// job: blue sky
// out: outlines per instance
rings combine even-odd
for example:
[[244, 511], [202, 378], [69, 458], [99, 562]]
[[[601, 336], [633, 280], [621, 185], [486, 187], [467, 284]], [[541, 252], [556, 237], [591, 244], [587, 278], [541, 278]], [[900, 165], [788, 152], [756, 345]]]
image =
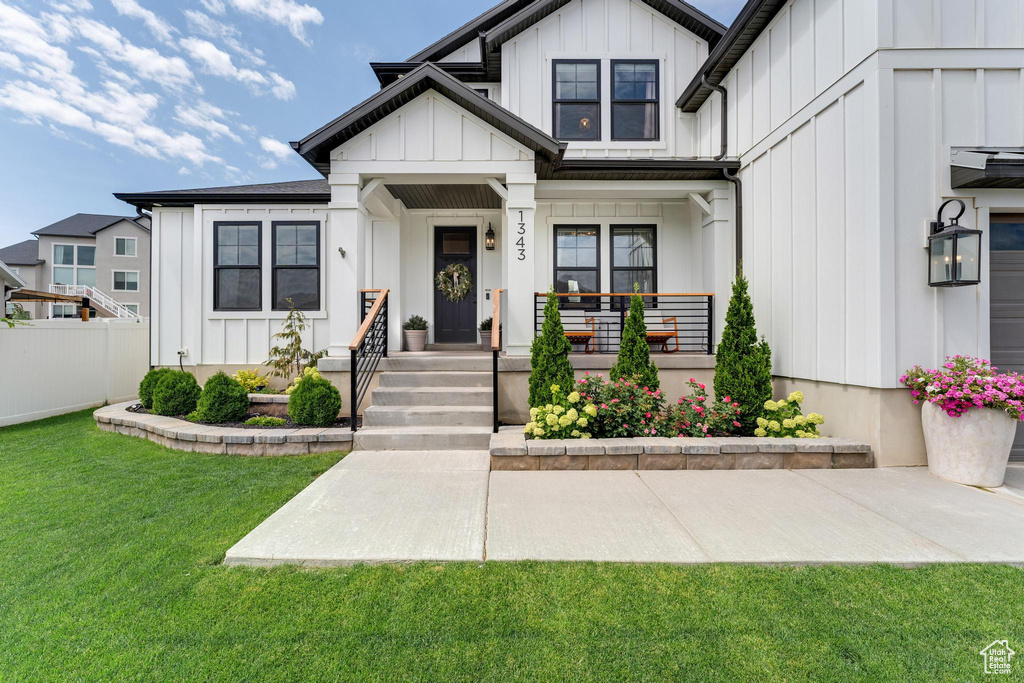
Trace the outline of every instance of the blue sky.
[[[75, 212], [128, 214], [132, 209], [110, 196], [113, 191], [136, 191], [265, 182], [316, 177], [316, 173], [286, 146], [372, 94], [379, 87], [367, 61], [401, 61], [493, 5], [496, 0], [376, 0], [372, 3], [331, 0], [0, 0], [0, 194], [5, 209], [0, 217], [0, 247], [27, 238], [32, 231]], [[694, 4], [728, 26], [744, 0], [696, 0]]]

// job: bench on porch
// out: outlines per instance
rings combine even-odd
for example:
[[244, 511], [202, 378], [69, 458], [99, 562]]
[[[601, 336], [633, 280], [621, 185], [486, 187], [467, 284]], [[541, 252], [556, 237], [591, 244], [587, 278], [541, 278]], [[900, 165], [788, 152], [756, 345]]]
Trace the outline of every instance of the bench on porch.
[[[674, 353], [680, 349], [679, 342], [678, 322], [676, 317], [662, 318], [663, 323], [667, 325], [671, 322], [671, 329], [653, 329], [649, 326], [645, 336], [650, 347], [659, 346], [662, 353]], [[565, 335], [571, 344], [584, 345], [584, 353], [593, 354], [597, 334], [596, 325], [597, 321], [595, 317], [587, 317], [584, 322], [592, 327], [588, 330], [584, 329], [565, 331]], [[674, 347], [670, 350], [668, 344], [674, 340]]]

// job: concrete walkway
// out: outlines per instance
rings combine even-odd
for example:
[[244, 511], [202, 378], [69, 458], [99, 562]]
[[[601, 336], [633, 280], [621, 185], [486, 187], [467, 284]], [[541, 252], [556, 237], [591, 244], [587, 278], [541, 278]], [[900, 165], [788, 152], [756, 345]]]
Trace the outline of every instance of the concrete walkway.
[[867, 563], [992, 562], [1024, 563], [1024, 467], [1012, 466], [1004, 492], [993, 493], [940, 481], [922, 468], [856, 470], [489, 472], [486, 451], [356, 452], [328, 471], [228, 551], [225, 564], [268, 565], [288, 563], [325, 566], [362, 562], [524, 560], [583, 560], [629, 562]]

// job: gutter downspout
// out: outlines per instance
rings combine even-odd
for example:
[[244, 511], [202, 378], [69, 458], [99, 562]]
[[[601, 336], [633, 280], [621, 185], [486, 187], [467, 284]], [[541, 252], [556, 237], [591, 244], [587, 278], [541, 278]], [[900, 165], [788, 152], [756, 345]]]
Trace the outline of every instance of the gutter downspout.
[[[737, 172], [733, 173], [728, 169], [722, 169], [723, 175], [727, 180], [733, 183], [735, 191], [734, 215], [735, 233], [735, 260], [736, 276], [741, 273], [743, 232], [742, 207], [742, 183]], [[707, 80], [706, 73], [702, 73], [701, 78], [702, 85], [720, 94], [721, 98], [720, 153], [713, 158], [720, 161], [726, 156], [728, 148], [727, 121], [727, 90], [719, 84], [713, 84]]]

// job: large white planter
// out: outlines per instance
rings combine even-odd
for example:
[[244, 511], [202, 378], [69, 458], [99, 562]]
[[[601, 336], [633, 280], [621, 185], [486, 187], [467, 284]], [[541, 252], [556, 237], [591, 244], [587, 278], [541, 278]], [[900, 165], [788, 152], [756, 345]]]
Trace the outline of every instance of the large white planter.
[[949, 417], [937, 404], [925, 402], [922, 409], [922, 421], [927, 451], [929, 473], [943, 479], [967, 485], [991, 488], [1002, 485], [1016, 429], [1016, 421], [1003, 411], [990, 408], [968, 410], [958, 418]]
[[427, 330], [403, 330], [404, 334], [406, 350], [412, 352], [424, 352]]

